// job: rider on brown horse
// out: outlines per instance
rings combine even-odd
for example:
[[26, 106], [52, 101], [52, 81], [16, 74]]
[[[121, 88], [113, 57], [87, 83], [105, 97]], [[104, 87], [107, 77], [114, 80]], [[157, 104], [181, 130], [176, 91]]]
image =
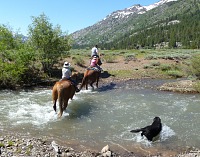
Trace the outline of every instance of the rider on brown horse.
[[98, 56], [95, 56], [91, 59], [89, 69], [98, 70], [98, 71], [102, 71], [101, 67], [98, 65], [98, 60], [100, 60], [96, 57]]
[[97, 70], [102, 71], [104, 70], [100, 67], [102, 64], [100, 57], [100, 54], [98, 50], [98, 46], [96, 44], [91, 50], [91, 54], [90, 67], [89, 68], [95, 67], [96, 69], [93, 70]]
[[100, 75], [101, 72], [103, 71], [101, 67], [99, 66], [102, 64], [99, 57], [97, 48], [97, 44], [95, 47], [93, 47], [91, 51], [92, 51], [90, 63], [89, 67], [87, 68], [84, 74], [80, 88], [80, 91], [84, 85], [85, 86], [87, 91], [88, 87], [88, 83], [94, 90], [93, 83], [96, 82], [96, 86], [98, 89], [98, 83]]
[[77, 83], [71, 78], [72, 74], [70, 67], [72, 65], [68, 62], [64, 62], [64, 64], [62, 70], [62, 79], [60, 80], [70, 80], [72, 82], [72, 86], [73, 84], [76, 90], [76, 92], [79, 92], [80, 91], [77, 86]]

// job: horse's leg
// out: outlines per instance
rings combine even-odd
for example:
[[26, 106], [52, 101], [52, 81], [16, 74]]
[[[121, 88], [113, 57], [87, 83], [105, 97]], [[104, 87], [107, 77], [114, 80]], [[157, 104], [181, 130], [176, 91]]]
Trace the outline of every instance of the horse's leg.
[[83, 79], [80, 86], [79, 90], [81, 90], [85, 84], [85, 78], [83, 78]]
[[64, 111], [65, 111], [68, 105], [68, 100], [64, 102], [63, 112]]
[[100, 72], [96, 74], [96, 86], [98, 89], [98, 84], [100, 76]]
[[88, 78], [85, 79], [85, 85], [87, 91], [88, 89]]
[[57, 89], [53, 88], [52, 96], [53, 102], [53, 108], [56, 113], [56, 104], [58, 97]]
[[53, 108], [56, 113], [56, 103], [57, 99], [55, 100], [53, 100]]
[[60, 113], [59, 111], [58, 116], [59, 118], [62, 117], [63, 111], [62, 106], [60, 109]]
[[82, 80], [81, 86], [80, 86], [79, 90], [80, 90], [85, 86], [86, 88], [87, 82], [87, 76], [84, 76]]
[[92, 88], [92, 90], [94, 90], [94, 86], [93, 85], [94, 81], [93, 80], [90, 84], [90, 85]]
[[96, 84], [97, 89], [98, 87], [99, 77], [97, 75]]

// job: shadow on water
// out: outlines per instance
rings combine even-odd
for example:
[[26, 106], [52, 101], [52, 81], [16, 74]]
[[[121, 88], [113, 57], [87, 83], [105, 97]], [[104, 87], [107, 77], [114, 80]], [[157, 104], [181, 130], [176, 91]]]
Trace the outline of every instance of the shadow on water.
[[90, 116], [90, 112], [91, 114], [92, 110], [94, 110], [97, 108], [93, 105], [91, 105], [95, 103], [94, 100], [90, 99], [92, 98], [87, 98], [89, 99], [85, 99], [84, 101], [76, 101], [72, 102], [70, 109], [69, 113], [70, 111], [69, 118], [72, 119], [76, 119], [84, 117], [86, 117]]
[[109, 71], [103, 71], [105, 72], [101, 73], [100, 77], [103, 78], [107, 78], [111, 76], [112, 75], [107, 72]]
[[114, 89], [116, 85], [116, 84], [111, 82], [110, 84], [105, 85], [101, 86], [98, 90], [98, 92], [103, 92]]

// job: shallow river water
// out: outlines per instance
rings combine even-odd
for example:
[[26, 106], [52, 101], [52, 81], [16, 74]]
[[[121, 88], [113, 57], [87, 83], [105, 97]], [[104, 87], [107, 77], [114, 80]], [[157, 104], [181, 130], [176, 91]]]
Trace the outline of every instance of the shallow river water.
[[[165, 149], [171, 149], [185, 147], [200, 147], [200, 94], [183, 94], [160, 91], [154, 89], [137, 86], [133, 86], [131, 81], [125, 84], [117, 85], [112, 83], [107, 86], [103, 86], [97, 90], [83, 90], [79, 93], [76, 94], [73, 100], [69, 102], [69, 105], [62, 118], [58, 119], [57, 116], [53, 110], [51, 96], [51, 88], [46, 88], [31, 90], [9, 91], [8, 90], [0, 91], [0, 110], [1, 114], [0, 129], [3, 132], [14, 131], [23, 134], [35, 136], [47, 136], [54, 137], [63, 141], [69, 141], [94, 148], [98, 148], [99, 149], [108, 144], [119, 146], [131, 151], [131, 148], [139, 146], [144, 148], [161, 147]], [[159, 138], [154, 142], [149, 142], [140, 136], [140, 133], [130, 133], [130, 130], [146, 126], [152, 123], [152, 121], [155, 116], [159, 116], [162, 120], [163, 128]]]

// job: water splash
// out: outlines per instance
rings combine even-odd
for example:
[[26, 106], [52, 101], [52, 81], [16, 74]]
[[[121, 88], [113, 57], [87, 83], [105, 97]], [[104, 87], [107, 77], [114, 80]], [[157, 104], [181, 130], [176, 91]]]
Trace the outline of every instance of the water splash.
[[176, 134], [175, 133], [169, 126], [168, 126], [164, 124], [162, 128], [162, 130], [158, 136], [153, 140], [153, 142], [146, 140], [148, 139], [144, 136], [141, 136], [141, 132], [137, 133], [132, 133], [130, 132], [131, 128], [130, 126], [126, 128], [128, 129], [127, 130], [123, 132], [122, 133], [120, 136], [121, 141], [122, 140], [133, 141], [139, 143], [140, 143], [145, 146], [147, 147], [151, 147], [152, 145], [152, 143], [159, 142], [161, 143], [167, 140]]

